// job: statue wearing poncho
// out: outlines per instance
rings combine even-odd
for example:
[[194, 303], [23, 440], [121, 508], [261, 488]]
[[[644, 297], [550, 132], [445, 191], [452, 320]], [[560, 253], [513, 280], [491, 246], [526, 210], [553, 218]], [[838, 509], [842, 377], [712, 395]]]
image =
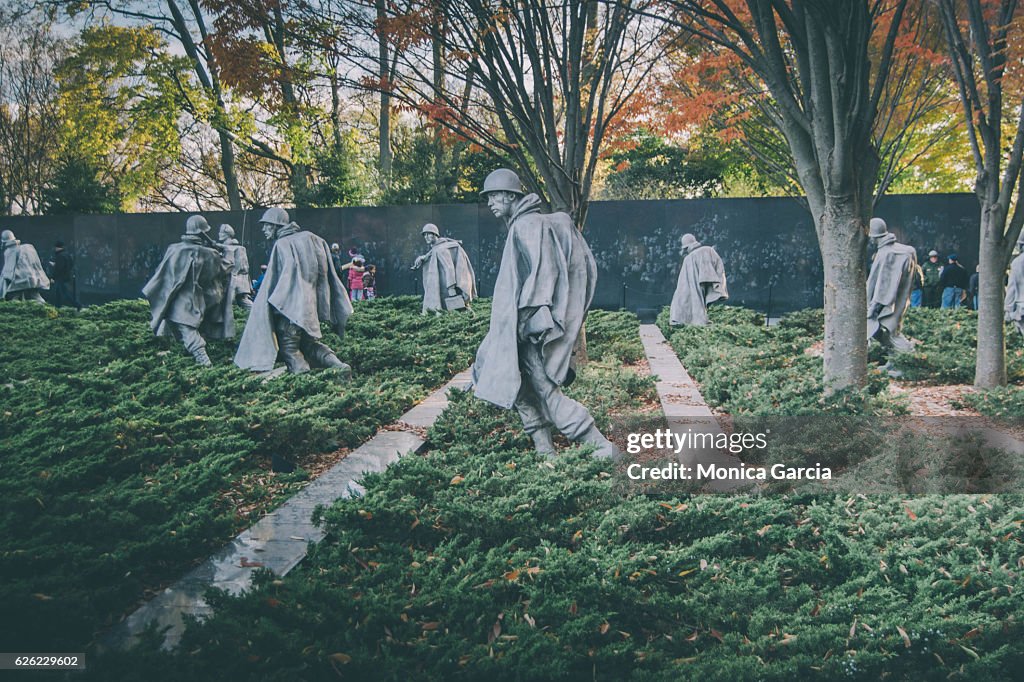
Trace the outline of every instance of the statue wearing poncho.
[[466, 252], [459, 241], [439, 236], [438, 228], [433, 223], [427, 223], [422, 229], [423, 237], [431, 248], [428, 253], [417, 257], [412, 269], [422, 268], [423, 297], [422, 312], [440, 312], [453, 309], [452, 300], [457, 304], [454, 308], [467, 307], [477, 295], [475, 275], [472, 265]]
[[561, 389], [575, 379], [573, 355], [596, 285], [596, 262], [581, 233], [566, 213], [541, 214], [538, 195], [523, 195], [518, 177], [511, 170], [501, 169], [487, 177], [483, 192], [493, 213], [509, 227], [495, 286], [489, 330], [477, 353], [472, 370], [475, 396], [504, 408], [516, 407], [539, 453], [554, 455], [551, 427], [555, 427], [569, 439], [596, 445], [595, 457], [615, 457], [615, 448], [599, 431], [585, 406], [565, 396]]
[[49, 278], [44, 270], [34, 246], [21, 243], [10, 230], [4, 230], [0, 236], [0, 249], [3, 259], [3, 266], [0, 272], [0, 300], [30, 300], [40, 303], [45, 303], [39, 291], [49, 289]]
[[867, 280], [867, 340], [875, 338], [884, 346], [900, 352], [912, 351], [914, 343], [902, 335], [902, 321], [910, 302], [914, 274], [917, 268], [916, 253], [913, 247], [897, 243], [894, 235], [888, 232], [885, 222], [878, 218], [871, 218], [869, 237], [877, 248]]
[[1024, 334], [1024, 234], [1022, 234], [1017, 243], [1019, 253], [1011, 262], [1006, 290], [1004, 307], [1005, 311], [1005, 320], [1014, 322], [1018, 331]]
[[247, 309], [251, 309], [253, 292], [249, 271], [249, 263], [246, 249], [235, 237], [235, 232], [230, 225], [224, 224], [219, 227], [218, 241], [222, 244], [225, 259], [231, 263], [231, 277], [228, 284], [226, 295], [228, 300]]
[[200, 216], [191, 216], [186, 223], [186, 232], [178, 243], [170, 245], [156, 271], [141, 291], [151, 304], [151, 328], [156, 336], [173, 336], [181, 341], [199, 365], [209, 366], [211, 362], [206, 352], [206, 338], [230, 338], [234, 336], [234, 323], [230, 302], [225, 302], [224, 293], [230, 273], [230, 265], [213, 246], [213, 242], [207, 234], [210, 228], [206, 220]]
[[347, 293], [334, 267], [328, 245], [322, 238], [289, 221], [287, 212], [278, 208], [267, 209], [261, 221], [266, 237], [275, 239], [265, 275], [256, 297], [234, 360], [235, 364], [244, 369], [267, 371], [272, 369], [279, 353], [291, 373], [301, 373], [314, 368], [334, 368], [349, 376], [351, 368], [338, 359], [335, 352], [321, 342], [321, 321], [329, 324], [339, 336], [343, 336], [347, 320], [353, 309]]
[[670, 308], [670, 324], [675, 325], [706, 326], [709, 322], [707, 311], [707, 305], [719, 300], [729, 299], [723, 261], [712, 246], [702, 246], [691, 233], [682, 236], [682, 248], [685, 255], [680, 271]]

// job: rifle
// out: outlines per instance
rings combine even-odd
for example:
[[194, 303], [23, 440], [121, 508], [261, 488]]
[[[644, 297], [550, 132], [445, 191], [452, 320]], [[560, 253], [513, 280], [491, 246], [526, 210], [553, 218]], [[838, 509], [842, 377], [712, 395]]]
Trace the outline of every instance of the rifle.
[[199, 234], [205, 241], [207, 247], [213, 248], [217, 250], [222, 254], [224, 254], [227, 246], [216, 241], [206, 232], [199, 232]]

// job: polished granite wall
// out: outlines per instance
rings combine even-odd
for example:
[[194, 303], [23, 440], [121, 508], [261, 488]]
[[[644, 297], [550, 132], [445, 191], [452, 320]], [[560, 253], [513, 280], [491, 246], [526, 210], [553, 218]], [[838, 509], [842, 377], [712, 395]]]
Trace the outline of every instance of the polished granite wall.
[[[767, 311], [770, 300], [772, 314], [822, 304], [822, 268], [810, 214], [798, 201], [789, 198], [592, 202], [584, 232], [598, 262], [599, 278], [594, 306], [604, 308], [655, 309], [670, 302], [680, 264], [679, 239], [684, 232], [693, 232], [701, 242], [715, 246], [725, 263], [732, 303]], [[345, 251], [356, 245], [378, 269], [378, 292], [384, 294], [419, 293], [419, 273], [408, 270], [415, 257], [426, 250], [419, 231], [425, 222], [436, 222], [444, 236], [462, 240], [475, 266], [481, 295], [491, 295], [502, 250], [504, 231], [483, 203], [454, 205], [302, 209], [291, 211], [293, 219], [331, 242], [338, 241]], [[34, 244], [45, 262], [56, 239], [63, 239], [76, 257], [79, 295], [85, 303], [137, 296], [168, 245], [179, 238], [188, 214], [153, 213], [94, 216], [14, 217], [0, 218], [0, 227], [13, 229], [20, 240]], [[902, 241], [916, 246], [921, 260], [932, 247], [944, 257], [951, 251], [959, 252], [962, 264], [972, 272], [977, 261], [979, 208], [973, 194], [891, 195], [881, 199], [877, 212]], [[270, 248], [256, 223], [262, 210], [204, 213], [214, 228], [227, 221], [248, 250], [253, 273], [265, 262]]]

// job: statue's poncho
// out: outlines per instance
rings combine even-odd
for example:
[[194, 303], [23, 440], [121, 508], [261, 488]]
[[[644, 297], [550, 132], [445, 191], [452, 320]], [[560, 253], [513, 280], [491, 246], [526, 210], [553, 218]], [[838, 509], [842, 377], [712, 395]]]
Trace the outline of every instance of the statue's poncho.
[[882, 240], [872, 262], [867, 281], [867, 295], [868, 315], [876, 305], [881, 305], [881, 310], [876, 319], [867, 319], [867, 336], [869, 340], [875, 336], [881, 326], [887, 330], [891, 338], [893, 347], [901, 351], [911, 350], [912, 346], [911, 342], [903, 337], [901, 331], [903, 318], [909, 304], [916, 264], [916, 253], [913, 247], [897, 243], [893, 234], [887, 234]]
[[1021, 253], [1011, 262], [1006, 290], [1004, 307], [1006, 320], [1014, 322], [1019, 330], [1024, 334], [1024, 253]]
[[4, 249], [2, 253], [3, 267], [0, 273], [0, 301], [8, 294], [21, 291], [37, 289], [48, 290], [50, 280], [43, 268], [35, 248], [30, 244], [20, 244]]
[[223, 242], [225, 259], [231, 263], [231, 276], [226, 294], [229, 300], [233, 301], [239, 295], [252, 294], [252, 283], [250, 279], [248, 258], [246, 248], [240, 245], [239, 240], [231, 238]]
[[477, 297], [475, 274], [467, 254], [460, 243], [452, 239], [439, 237], [427, 255], [422, 267], [422, 277], [424, 294], [422, 306], [423, 312], [445, 310], [444, 301], [448, 296], [448, 286], [456, 286], [467, 304]]
[[205, 338], [230, 338], [234, 336], [234, 322], [229, 299], [225, 300], [225, 288], [231, 267], [215, 249], [200, 244], [198, 237], [184, 236], [182, 241], [169, 246], [155, 273], [141, 291], [151, 304], [151, 328], [157, 336], [173, 335], [166, 322], [174, 322], [196, 328]]
[[322, 238], [308, 231], [301, 231], [294, 222], [281, 230], [272, 250], [264, 277], [255, 299], [234, 360], [236, 366], [257, 371], [272, 370], [279, 351], [273, 328], [272, 311], [278, 312], [314, 339], [321, 338], [320, 320], [327, 322], [339, 335], [343, 335], [347, 319], [353, 310], [351, 302], [334, 266], [328, 245]]
[[521, 197], [513, 206], [508, 233], [495, 285], [489, 330], [479, 349], [473, 366], [474, 392], [477, 397], [504, 408], [511, 408], [520, 389], [521, 379], [518, 348], [521, 327], [539, 307], [548, 307], [555, 327], [546, 337], [541, 351], [547, 376], [557, 385], [569, 385], [575, 376], [572, 354], [595, 290], [597, 275], [596, 263], [589, 247], [569, 215], [562, 213], [543, 214], [539, 212], [540, 201], [536, 194]]
[[723, 261], [712, 246], [698, 246], [689, 252], [683, 260], [670, 308], [670, 324], [675, 325], [689, 325], [704, 326], [708, 324], [707, 305], [716, 301], [728, 299], [728, 293]]

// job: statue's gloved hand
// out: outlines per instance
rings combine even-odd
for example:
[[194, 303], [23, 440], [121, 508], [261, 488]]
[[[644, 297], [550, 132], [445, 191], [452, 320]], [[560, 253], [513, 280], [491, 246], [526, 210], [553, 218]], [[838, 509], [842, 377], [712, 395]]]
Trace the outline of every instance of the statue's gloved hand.
[[875, 303], [870, 307], [868, 315], [868, 319], [877, 319], [884, 307], [881, 303]]
[[542, 344], [545, 338], [554, 328], [554, 322], [550, 312], [550, 308], [545, 305], [536, 309], [528, 321], [524, 330], [524, 334], [528, 340], [534, 343]]
[[415, 270], [420, 268], [424, 259], [424, 257], [422, 256], [418, 256], [415, 260], [413, 265], [409, 268]]

